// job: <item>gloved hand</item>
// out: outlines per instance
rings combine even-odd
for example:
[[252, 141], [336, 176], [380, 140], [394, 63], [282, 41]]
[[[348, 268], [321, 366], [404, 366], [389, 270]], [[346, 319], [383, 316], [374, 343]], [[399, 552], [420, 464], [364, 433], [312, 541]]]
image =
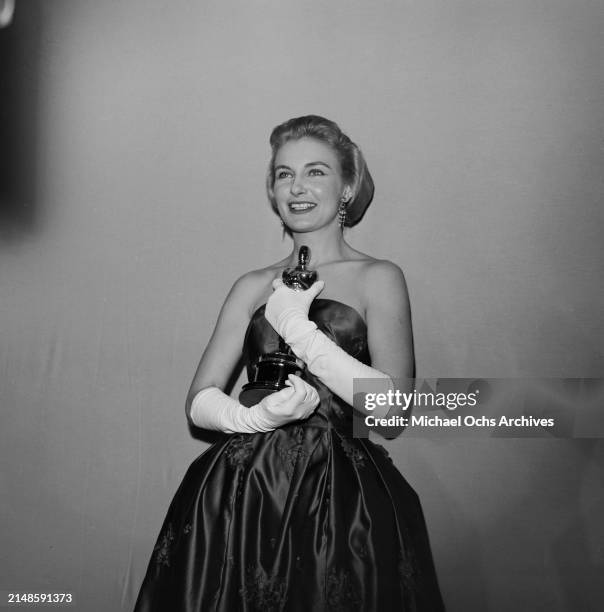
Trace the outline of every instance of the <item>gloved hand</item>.
[[290, 375], [286, 388], [265, 397], [257, 404], [248, 408], [226, 394], [216, 387], [208, 387], [198, 392], [191, 403], [190, 421], [198, 427], [230, 433], [250, 433], [271, 431], [292, 421], [308, 418], [319, 404], [319, 397], [316, 389], [295, 375]]
[[276, 423], [275, 427], [277, 427], [295, 420], [302, 420], [308, 418], [314, 411], [320, 402], [317, 390], [296, 375], [290, 374], [286, 383], [287, 387], [277, 392], [271, 394], [262, 399], [259, 403], [265, 411], [269, 419]]
[[272, 284], [274, 291], [268, 299], [265, 308], [265, 317], [277, 332], [280, 335], [285, 338], [286, 331], [283, 325], [294, 318], [300, 320], [308, 320], [308, 313], [312, 302], [323, 289], [325, 282], [320, 280], [315, 282], [309, 289], [302, 291], [297, 291], [286, 286], [281, 279], [275, 279]]

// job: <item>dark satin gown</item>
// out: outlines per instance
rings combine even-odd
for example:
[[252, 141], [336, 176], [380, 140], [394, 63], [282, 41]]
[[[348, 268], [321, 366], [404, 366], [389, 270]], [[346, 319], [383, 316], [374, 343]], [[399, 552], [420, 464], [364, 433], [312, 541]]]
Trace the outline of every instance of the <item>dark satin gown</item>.
[[[224, 435], [191, 464], [169, 508], [138, 597], [135, 611], [229, 612], [398, 611], [440, 612], [444, 610], [432, 561], [426, 529], [418, 497], [393, 464], [384, 449], [368, 440], [351, 437], [352, 409], [309, 373], [307, 380], [317, 388], [322, 403], [308, 420], [291, 423], [269, 433]], [[308, 315], [336, 343], [362, 362], [370, 364], [365, 323], [356, 310], [335, 300], [315, 299]], [[263, 305], [253, 314], [244, 340], [244, 355], [249, 368], [258, 356], [278, 349], [278, 335], [265, 319]]]

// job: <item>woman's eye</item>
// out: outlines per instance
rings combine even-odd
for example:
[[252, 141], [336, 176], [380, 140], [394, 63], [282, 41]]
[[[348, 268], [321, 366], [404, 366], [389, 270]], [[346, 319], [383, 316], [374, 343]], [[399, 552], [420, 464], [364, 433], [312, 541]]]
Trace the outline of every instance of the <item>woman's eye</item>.
[[309, 174], [312, 176], [320, 176], [324, 175], [324, 172], [321, 170], [317, 168], [316, 168], [309, 170]]
[[284, 179], [289, 177], [291, 173], [287, 171], [283, 170], [277, 172], [276, 179]]

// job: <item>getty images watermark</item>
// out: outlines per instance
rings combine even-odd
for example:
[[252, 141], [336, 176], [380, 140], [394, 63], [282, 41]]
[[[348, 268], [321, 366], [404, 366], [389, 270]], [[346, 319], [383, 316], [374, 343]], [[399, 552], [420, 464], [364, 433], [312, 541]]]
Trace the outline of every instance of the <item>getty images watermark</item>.
[[404, 430], [406, 436], [427, 437], [543, 437], [566, 438], [604, 438], [604, 379], [583, 378], [547, 379], [396, 379], [392, 382], [381, 379], [354, 379], [354, 406], [353, 433], [355, 437], [367, 437], [371, 429], [388, 438], [397, 436]]

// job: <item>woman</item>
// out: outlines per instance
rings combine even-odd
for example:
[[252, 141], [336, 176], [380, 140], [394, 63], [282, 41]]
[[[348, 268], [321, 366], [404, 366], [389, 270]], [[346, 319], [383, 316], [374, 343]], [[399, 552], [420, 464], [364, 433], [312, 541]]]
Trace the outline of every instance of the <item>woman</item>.
[[[135, 610], [198, 610], [369, 611], [408, 610], [434, 612], [443, 610], [420, 506], [416, 495], [381, 448], [367, 440], [352, 438], [352, 381], [355, 377], [384, 379], [414, 376], [414, 357], [408, 297], [403, 274], [396, 265], [355, 251], [343, 238], [343, 227], [357, 224], [373, 197], [373, 183], [360, 150], [331, 120], [307, 115], [276, 126], [271, 136], [272, 155], [267, 176], [267, 191], [273, 208], [294, 242], [290, 256], [271, 266], [245, 274], [234, 284], [221, 310], [216, 327], [197, 369], [187, 400], [187, 416], [193, 425], [226, 434], [192, 463], [173, 501], [156, 544]], [[302, 377], [290, 376], [286, 387], [248, 408], [222, 392], [243, 353], [249, 371], [256, 358], [279, 348], [279, 335], [306, 365]], [[321, 279], [305, 291], [294, 291], [279, 281], [283, 268], [294, 266], [301, 245], [310, 247], [311, 265]]]

